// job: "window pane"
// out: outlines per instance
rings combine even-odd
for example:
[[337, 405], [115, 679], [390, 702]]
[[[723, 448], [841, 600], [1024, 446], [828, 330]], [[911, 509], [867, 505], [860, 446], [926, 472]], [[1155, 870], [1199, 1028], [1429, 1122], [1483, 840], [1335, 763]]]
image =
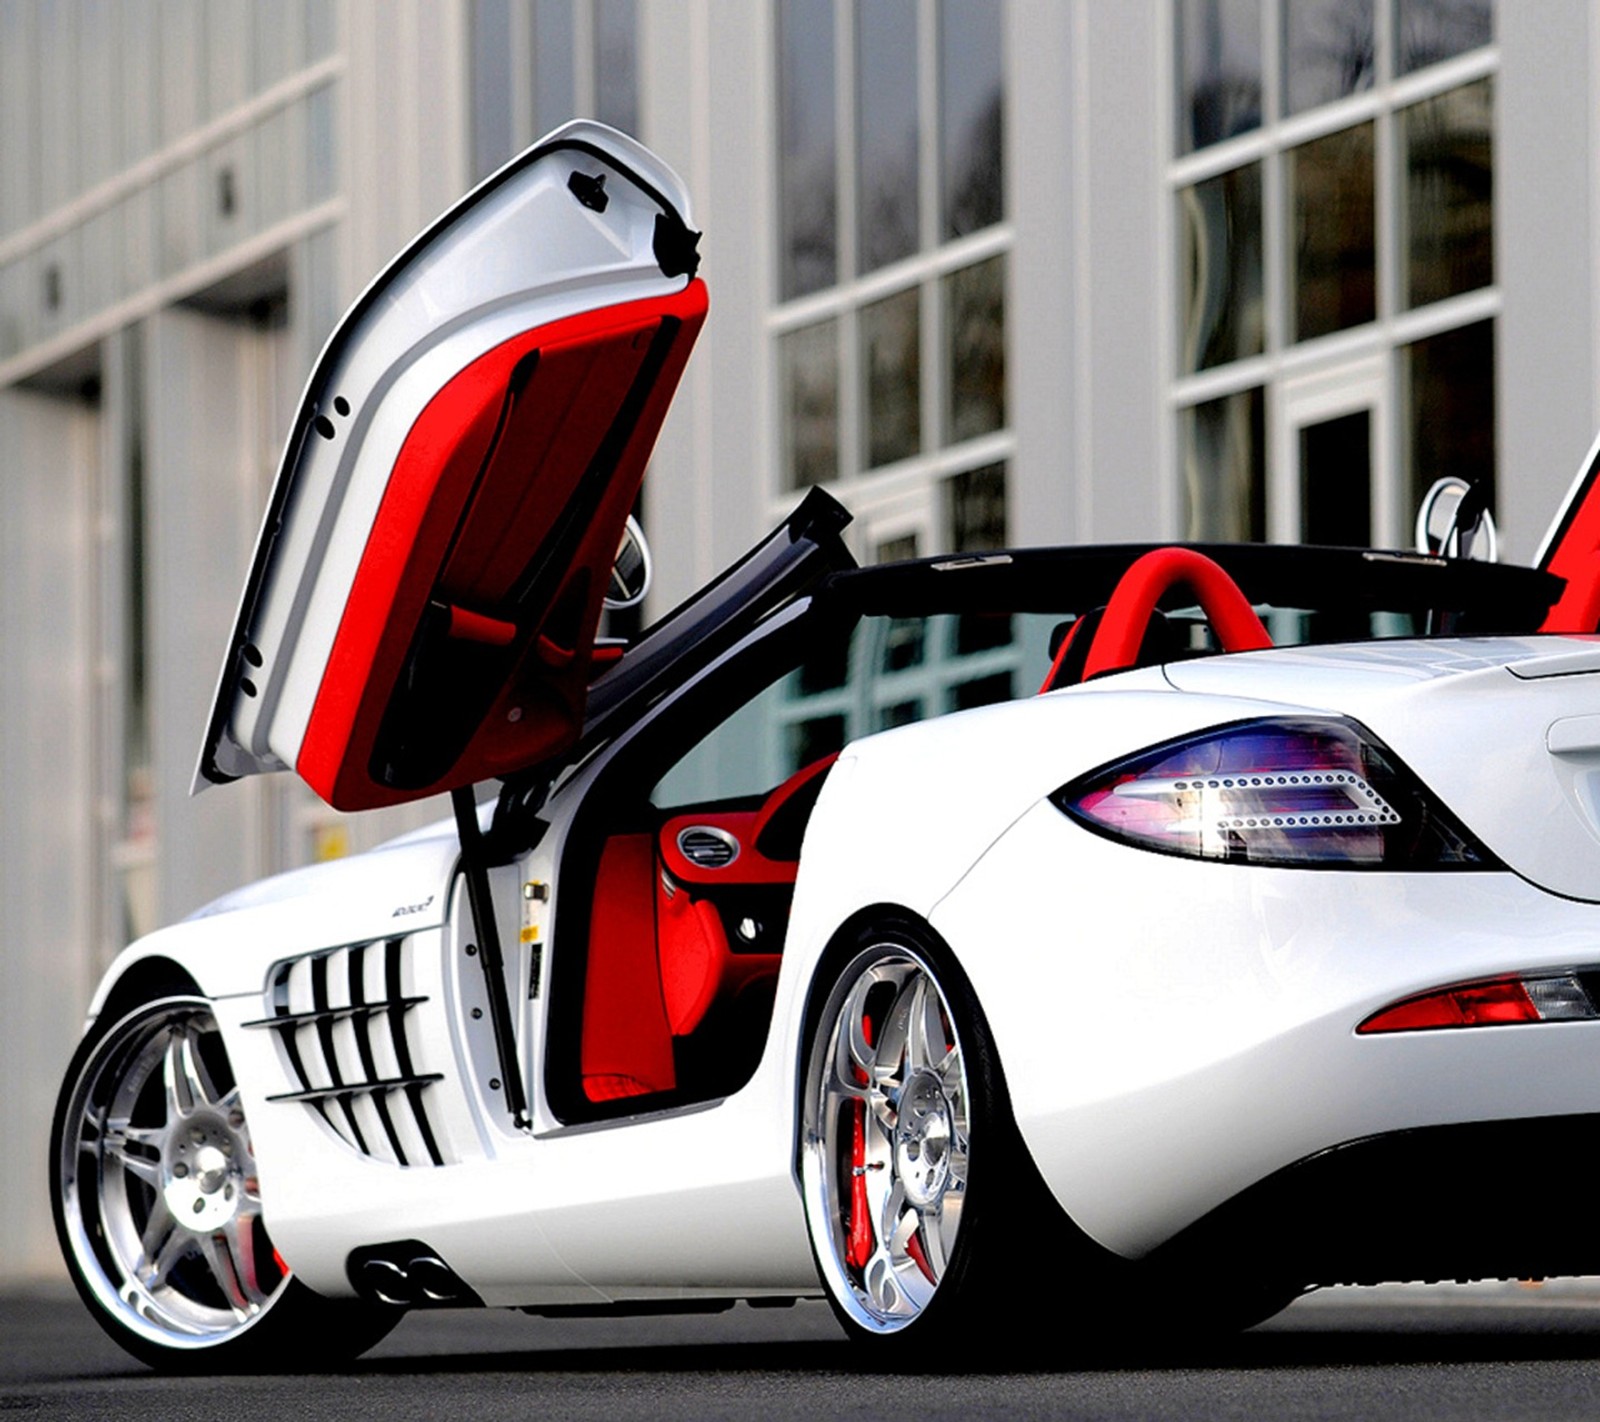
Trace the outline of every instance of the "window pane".
[[857, 24], [858, 188], [857, 197], [858, 270], [865, 272], [913, 253], [918, 248], [918, 198], [917, 45], [915, 0], [861, 0]]
[[[973, 554], [1000, 550], [1009, 546], [1007, 520], [1006, 467], [1003, 462], [959, 473], [944, 481], [949, 546], [952, 552]], [[955, 618], [952, 647], [957, 656], [973, 655], [1009, 645], [1012, 640], [1012, 618], [1007, 614], [962, 613]]]
[[513, 58], [510, 45], [511, 20], [509, 0], [472, 0], [471, 29], [472, 162], [475, 176], [484, 176], [508, 160], [513, 152], [512, 113]]
[[872, 469], [918, 453], [921, 443], [919, 288], [912, 288], [862, 308], [860, 315], [860, 358], [863, 366], [864, 406], [862, 463]]
[[1495, 440], [1494, 325], [1489, 320], [1414, 343], [1403, 348], [1403, 377], [1408, 399], [1409, 459], [1407, 516], [1413, 514], [1426, 491], [1436, 479], [1449, 474], [1487, 485], [1493, 509], [1495, 485]]
[[1493, 0], [1395, 0], [1395, 13], [1398, 37], [1398, 72], [1404, 73], [1489, 44], [1493, 37]]
[[1184, 325], [1179, 368], [1186, 374], [1261, 353], [1263, 342], [1261, 165], [1254, 164], [1222, 174], [1179, 192], [1184, 249]]
[[1261, 121], [1262, 60], [1260, 0], [1181, 0], [1178, 10], [1179, 93], [1177, 151], [1187, 152], [1258, 127]]
[[1182, 413], [1182, 445], [1184, 452], [1184, 538], [1197, 541], [1263, 541], [1266, 535], [1263, 391], [1255, 388], [1190, 408]]
[[943, 0], [940, 10], [940, 131], [942, 236], [949, 240], [1001, 221], [1004, 209], [1001, 14], [997, 0]]
[[954, 443], [1003, 428], [1006, 422], [1005, 257], [998, 256], [950, 274], [942, 282], [945, 331], [945, 374], [949, 400], [945, 432], [946, 443]]
[[1282, 15], [1285, 50], [1284, 96], [1286, 112], [1293, 113], [1369, 89], [1374, 81], [1374, 27], [1373, 0], [1283, 0]]
[[1299, 458], [1301, 543], [1327, 546], [1364, 547], [1371, 543], [1371, 411], [1361, 410], [1302, 426], [1299, 431]]
[[1370, 122], [1291, 149], [1286, 155], [1294, 228], [1294, 267], [1291, 278], [1294, 319], [1292, 339], [1305, 340], [1375, 319], [1374, 129]]
[[781, 0], [779, 11], [779, 169], [781, 295], [788, 299], [833, 284], [837, 278], [836, 223], [836, 152], [833, 0]]
[[596, 32], [595, 72], [596, 94], [595, 116], [601, 121], [636, 137], [639, 131], [638, 96], [637, 21], [635, 0], [596, 0], [595, 20]]
[[1492, 232], [1493, 163], [1492, 142], [1493, 103], [1491, 81], [1486, 79], [1403, 110], [1401, 120], [1407, 171], [1405, 216], [1407, 244], [1405, 305], [1416, 306], [1491, 284], [1494, 279]]
[[836, 477], [838, 458], [837, 351], [836, 322], [831, 320], [789, 333], [780, 339], [780, 354], [783, 431], [783, 463], [786, 489], [797, 489]]
[[576, 114], [574, 75], [574, 18], [571, 0], [535, 0], [533, 12], [533, 100], [535, 137], [541, 137]]
[[944, 481], [947, 500], [947, 524], [950, 534], [950, 550], [959, 553], [981, 553], [1008, 548], [1005, 463], [997, 463], [957, 474]]

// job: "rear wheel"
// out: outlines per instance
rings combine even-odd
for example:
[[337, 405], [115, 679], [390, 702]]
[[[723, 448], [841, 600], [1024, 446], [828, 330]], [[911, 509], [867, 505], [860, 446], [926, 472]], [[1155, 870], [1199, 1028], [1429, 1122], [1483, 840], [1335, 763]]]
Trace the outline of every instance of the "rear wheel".
[[57, 1108], [52, 1141], [52, 1194], [57, 1230], [74, 1282], [99, 1323], [123, 1347], [146, 1362], [170, 1369], [305, 1368], [309, 1362], [353, 1358], [389, 1330], [399, 1312], [325, 1299], [294, 1279], [272, 1245], [264, 1224], [251, 1136], [215, 1019], [203, 998], [175, 995], [148, 1002], [86, 1037], [71, 1063]]
[[[1000, 1217], [1002, 1189], [1013, 1191], [1003, 1208], [1027, 1217], [1036, 1204], [1059, 1216], [1031, 1187], [1037, 1178], [1011, 1137], [998, 1070], [977, 1003], [955, 970], [940, 970], [931, 949], [911, 933], [876, 933], [845, 963], [815, 1021], [802, 1102], [801, 1171], [812, 1248], [835, 1311], [852, 1335], [880, 1339], [953, 1333], [977, 1310], [998, 1301], [1009, 1259]], [[1023, 1168], [1012, 1174], [1006, 1162], [1021, 1160]]]

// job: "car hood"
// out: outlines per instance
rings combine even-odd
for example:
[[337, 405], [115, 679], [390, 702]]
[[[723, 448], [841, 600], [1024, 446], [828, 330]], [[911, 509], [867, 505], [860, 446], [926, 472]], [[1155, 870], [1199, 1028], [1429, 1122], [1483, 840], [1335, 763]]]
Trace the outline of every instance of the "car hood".
[[1532, 636], [1519, 638], [1451, 639], [1282, 649], [1176, 663], [1165, 668], [1169, 683], [1184, 692], [1251, 698], [1301, 710], [1352, 716], [1377, 734], [1509, 868], [1547, 890], [1577, 899], [1600, 902], [1600, 642], [1587, 637]]
[[397, 257], [341, 320], [309, 379], [275, 482], [223, 666], [194, 787], [290, 767], [337, 809], [396, 804], [524, 769], [565, 750], [580, 732], [606, 584], [657, 433], [707, 308], [683, 183], [633, 140], [595, 123], [567, 124], [480, 185]]

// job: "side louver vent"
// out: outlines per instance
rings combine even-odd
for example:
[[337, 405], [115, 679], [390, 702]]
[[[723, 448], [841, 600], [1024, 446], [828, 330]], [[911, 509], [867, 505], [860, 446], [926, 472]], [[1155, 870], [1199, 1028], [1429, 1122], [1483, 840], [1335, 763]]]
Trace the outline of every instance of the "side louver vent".
[[303, 1103], [362, 1155], [404, 1166], [446, 1163], [426, 1107], [426, 1089], [442, 1075], [416, 1071], [408, 1028], [414, 1008], [428, 999], [403, 992], [408, 939], [396, 938], [328, 950], [281, 962], [272, 969], [266, 991], [267, 1016], [244, 1025], [276, 1032], [296, 1089], [269, 1097], [271, 1101]]
[[687, 860], [701, 868], [720, 869], [732, 863], [739, 855], [739, 843], [725, 831], [708, 826], [692, 826], [681, 831], [677, 840], [678, 848]]

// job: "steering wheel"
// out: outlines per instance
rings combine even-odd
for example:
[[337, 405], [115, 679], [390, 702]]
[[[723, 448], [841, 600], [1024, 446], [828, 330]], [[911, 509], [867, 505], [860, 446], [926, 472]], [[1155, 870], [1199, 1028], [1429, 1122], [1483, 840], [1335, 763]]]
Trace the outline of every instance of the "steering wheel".
[[1226, 653], [1270, 648], [1271, 638], [1235, 581], [1217, 562], [1191, 549], [1169, 547], [1153, 550], [1137, 559], [1120, 578], [1106, 607], [1085, 662], [1083, 680], [1136, 665], [1146, 630], [1161, 598], [1174, 587], [1186, 586], [1194, 595]]

